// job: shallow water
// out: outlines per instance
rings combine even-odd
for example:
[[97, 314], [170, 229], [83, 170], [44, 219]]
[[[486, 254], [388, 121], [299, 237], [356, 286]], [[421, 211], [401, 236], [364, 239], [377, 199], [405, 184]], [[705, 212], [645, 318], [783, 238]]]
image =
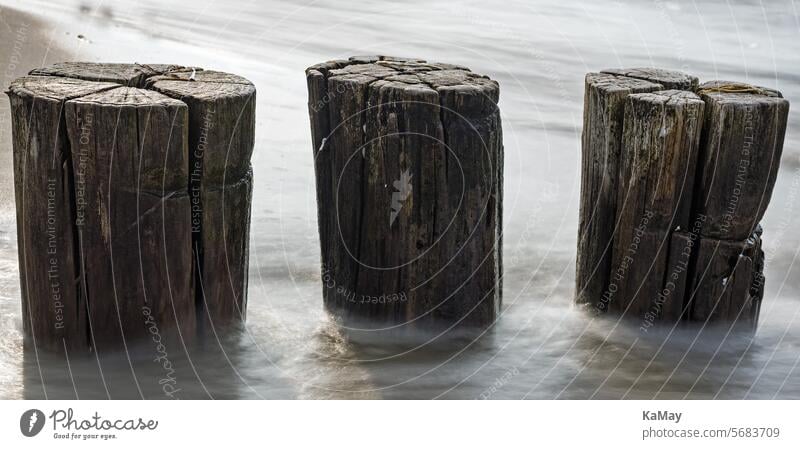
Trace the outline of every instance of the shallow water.
[[[190, 1], [165, 3], [153, 0], [91, 2], [27, 0], [1, 2], [45, 20], [44, 39], [75, 60], [163, 62], [202, 66], [242, 74], [258, 85], [258, 112], [247, 332], [233, 340], [207, 342], [203, 348], [168, 348], [182, 398], [800, 398], [800, 268], [794, 264], [800, 247], [799, 221], [800, 162], [798, 113], [791, 111], [782, 167], [770, 208], [764, 220], [767, 287], [758, 331], [753, 339], [714, 329], [677, 329], [643, 335], [633, 324], [594, 318], [572, 307], [579, 184], [579, 156], [584, 72], [615, 66], [660, 66], [682, 69], [705, 79], [732, 79], [777, 88], [793, 103], [800, 94], [800, 17], [793, 1], [599, 2], [576, 4], [561, 1], [389, 2]], [[392, 54], [462, 64], [500, 81], [505, 144], [504, 308], [499, 322], [485, 334], [442, 337], [434, 334], [384, 340], [343, 333], [322, 310], [313, 172], [303, 69], [313, 63], [355, 54]], [[57, 360], [22, 348], [13, 197], [2, 195], [0, 212], [0, 398], [164, 398], [164, 372], [146, 343], [126, 353]], [[11, 183], [11, 166], [0, 167], [4, 192]], [[10, 140], [4, 132], [1, 153], [8, 155]], [[47, 55], [41, 63], [57, 62]]]

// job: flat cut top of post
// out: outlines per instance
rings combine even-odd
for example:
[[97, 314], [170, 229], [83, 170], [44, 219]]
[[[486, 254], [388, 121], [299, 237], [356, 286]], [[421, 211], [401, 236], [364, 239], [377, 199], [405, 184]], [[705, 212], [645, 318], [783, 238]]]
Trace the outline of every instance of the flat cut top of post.
[[228, 97], [245, 97], [255, 93], [255, 87], [249, 80], [237, 75], [215, 71], [177, 71], [149, 78], [145, 86], [175, 97], [187, 97], [210, 101]]
[[148, 79], [148, 84], [159, 81], [168, 80], [197, 82], [206, 82], [227, 83], [253, 85], [250, 81], [243, 77], [234, 74], [212, 70], [202, 70], [182, 69], [163, 74], [154, 76]]
[[103, 82], [91, 82], [78, 79], [53, 76], [29, 76], [21, 77], [13, 81], [9, 87], [7, 93], [16, 95], [21, 97], [40, 98], [45, 98], [57, 101], [63, 101], [100, 91], [116, 88], [119, 84]]
[[185, 70], [185, 68], [177, 65], [157, 64], [100, 63], [88, 62], [62, 62], [47, 67], [34, 69], [29, 74], [34, 75], [46, 75], [80, 79], [90, 81], [112, 82], [128, 86], [141, 87], [147, 78], [153, 76], [176, 70]]
[[668, 106], [674, 106], [698, 104], [704, 104], [700, 97], [693, 92], [681, 90], [666, 90], [662, 91], [658, 91], [645, 93], [637, 93], [629, 96], [629, 101], [639, 101]]
[[[201, 102], [206, 109], [223, 110], [216, 122], [225, 126], [214, 126], [215, 131], [209, 133], [209, 139], [225, 140], [225, 145], [209, 145], [204, 157], [205, 162], [203, 179], [225, 179], [216, 173], [226, 173], [231, 165], [243, 173], [248, 171], [254, 136], [254, 85], [243, 77], [222, 72], [164, 64], [153, 65], [141, 64], [111, 64], [80, 62], [68, 62], [33, 70], [36, 75], [30, 75], [14, 80], [7, 93], [13, 97], [30, 98], [58, 102], [67, 102], [77, 105], [94, 104], [124, 109], [156, 106], [164, 110], [155, 112], [158, 117], [165, 117], [166, 110], [189, 109], [189, 103]], [[241, 117], [243, 111], [249, 114], [242, 120], [250, 128], [236, 132], [237, 140], [231, 144], [230, 137], [225, 134], [226, 126], [233, 127]], [[232, 117], [227, 123], [223, 121]]]
[[[344, 60], [332, 60], [316, 64], [306, 69], [307, 74], [312, 71], [317, 71], [325, 75], [331, 70], [339, 69], [356, 64], [373, 64], [378, 63], [387, 64], [394, 63], [405, 64], [410, 66], [415, 64], [422, 65], [429, 64], [425, 60], [412, 58], [407, 58], [378, 55], [372, 55], [368, 56], [354, 56]], [[460, 69], [468, 71], [470, 70], [463, 66], [448, 64], [432, 63], [439, 68]]]
[[425, 60], [414, 58], [408, 58], [391, 56], [377, 55], [368, 55], [364, 56], [352, 56], [346, 61], [350, 62], [361, 63], [373, 63], [379, 61], [384, 61], [420, 63], [425, 63]]
[[120, 85], [131, 87], [163, 91], [174, 91], [175, 97], [193, 97], [203, 99], [213, 99], [253, 94], [256, 89], [251, 82], [240, 76], [223, 72], [166, 64], [141, 64], [77, 62], [66, 62], [32, 70], [28, 76], [17, 79], [10, 86], [9, 93], [37, 96], [59, 100], [68, 100], [101, 90], [106, 90]]
[[115, 85], [116, 87], [112, 89], [93, 93], [70, 100], [71, 103], [90, 103], [107, 106], [121, 106], [152, 107], [152, 106], [185, 108], [188, 107], [183, 102], [167, 96], [155, 91], [138, 88]]
[[499, 84], [488, 77], [471, 72], [468, 68], [457, 65], [426, 61], [419, 59], [409, 59], [384, 56], [358, 56], [346, 60], [331, 61], [309, 67], [305, 73], [319, 72], [330, 80], [348, 83], [365, 84], [369, 85], [381, 81], [375, 87], [384, 87], [415, 91], [433, 90], [438, 92], [449, 91], [486, 95], [496, 104], [499, 96]]
[[621, 68], [617, 69], [605, 69], [600, 72], [605, 73], [645, 80], [660, 84], [666, 89], [677, 90], [694, 90], [697, 88], [699, 81], [697, 77], [683, 73], [684, 72], [655, 68]]
[[588, 73], [585, 78], [586, 84], [591, 87], [602, 92], [609, 93], [636, 93], [649, 92], [664, 89], [663, 85], [649, 81], [641, 79], [605, 73]]
[[765, 104], [788, 103], [779, 91], [773, 89], [736, 82], [717, 80], [706, 82], [699, 86], [698, 91], [701, 96], [706, 97], [720, 103], [755, 104]]

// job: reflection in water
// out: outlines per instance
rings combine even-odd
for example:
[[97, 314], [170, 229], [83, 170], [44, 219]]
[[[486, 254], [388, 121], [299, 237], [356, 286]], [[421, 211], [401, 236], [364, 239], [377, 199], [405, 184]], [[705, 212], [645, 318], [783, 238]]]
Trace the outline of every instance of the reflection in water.
[[[164, 385], [173, 385], [179, 398], [631, 398], [800, 398], [800, 268], [794, 263], [799, 249], [800, 167], [798, 112], [791, 110], [782, 166], [769, 211], [764, 219], [767, 287], [759, 329], [754, 338], [715, 329], [638, 330], [638, 324], [595, 318], [572, 307], [579, 184], [579, 158], [584, 72], [615, 66], [656, 66], [682, 68], [705, 79], [735, 79], [777, 88], [793, 103], [800, 95], [798, 22], [787, 0], [766, 3], [701, 1], [691, 8], [676, 2], [601, 1], [572, 4], [553, 0], [498, 2], [359, 2], [358, 10], [314, 2], [302, 5], [289, 0], [208, 2], [107, 1], [108, 12], [79, 11], [80, 2], [69, 0], [3, 0], [11, 5], [39, 14], [43, 22], [33, 21], [23, 52], [25, 64], [53, 63], [56, 59], [163, 62], [202, 66], [243, 74], [259, 87], [248, 318], [245, 333], [189, 347], [165, 343], [172, 371], [166, 369], [153, 342], [142, 342], [125, 353], [71, 354], [68, 360], [24, 348], [22, 343], [7, 104], [0, 111], [0, 304], [0, 398], [165, 398]], [[332, 321], [322, 309], [312, 156], [306, 102], [305, 67], [327, 59], [380, 52], [462, 64], [499, 81], [505, 138], [504, 305], [500, 321], [483, 335], [387, 335], [347, 331]], [[13, 46], [14, 14], [4, 10], [11, 32], [0, 46], [2, 63]], [[50, 38], [62, 48], [47, 48]]]

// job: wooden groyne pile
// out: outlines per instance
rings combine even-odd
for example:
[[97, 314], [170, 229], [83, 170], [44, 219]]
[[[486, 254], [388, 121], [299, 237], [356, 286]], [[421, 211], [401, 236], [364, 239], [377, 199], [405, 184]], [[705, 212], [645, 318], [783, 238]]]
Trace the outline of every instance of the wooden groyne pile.
[[641, 319], [643, 330], [659, 322], [673, 323], [680, 321], [735, 323], [749, 329], [755, 329], [763, 293], [764, 280], [760, 222], [769, 203], [778, 170], [790, 106], [778, 91], [723, 80], [699, 84], [697, 78], [682, 73], [657, 69], [618, 69], [586, 74], [582, 152], [582, 182], [576, 276], [576, 303], [593, 306], [599, 313], [608, 311]]
[[502, 133], [498, 106], [499, 84], [459, 66], [377, 55], [325, 62], [306, 69], [316, 175], [322, 262], [323, 295], [326, 307], [340, 317], [364, 323], [366, 327], [431, 324], [485, 327], [495, 321], [501, 299], [502, 253], [501, 249], [503, 157]]
[[249, 222], [253, 175], [249, 160], [254, 146], [255, 88], [250, 82], [236, 75], [168, 65], [65, 63], [35, 70], [12, 83], [8, 91], [12, 110], [15, 187], [24, 332], [38, 348], [61, 350], [89, 348], [124, 349], [124, 342], [151, 336], [153, 329], [191, 341], [198, 332], [214, 332], [239, 324], [244, 318], [246, 302]]

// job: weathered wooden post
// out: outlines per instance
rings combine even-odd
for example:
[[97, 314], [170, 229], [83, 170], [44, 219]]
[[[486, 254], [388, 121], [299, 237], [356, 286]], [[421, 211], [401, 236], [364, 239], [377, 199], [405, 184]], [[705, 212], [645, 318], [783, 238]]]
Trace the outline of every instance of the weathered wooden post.
[[190, 335], [195, 330], [194, 307], [191, 295], [191, 252], [189, 202], [185, 191], [188, 184], [187, 109], [185, 104], [154, 92], [132, 87], [117, 87], [69, 100], [66, 104], [66, 127], [70, 144], [79, 264], [79, 293], [86, 305], [88, 324], [91, 328], [91, 343], [94, 348], [117, 347], [120, 341], [141, 339], [148, 331], [143, 324], [143, 307], [149, 307], [163, 329], [180, 329], [183, 334]]
[[664, 89], [662, 85], [645, 80], [603, 73], [588, 73], [585, 79], [585, 96], [582, 141], [582, 168], [576, 275], [576, 303], [588, 304], [602, 311], [607, 310], [610, 299], [605, 291], [611, 275], [612, 250], [618, 194], [619, 162], [622, 140], [625, 101], [630, 94], [651, 92]]
[[64, 102], [72, 98], [114, 88], [116, 84], [87, 82], [75, 79], [52, 77], [24, 77], [14, 81], [8, 89], [13, 123], [12, 131], [19, 267], [21, 285], [23, 326], [25, 333], [39, 347], [55, 350], [85, 346], [87, 342], [86, 307], [79, 292], [78, 281], [80, 272], [79, 262], [75, 257], [77, 249], [77, 230], [74, 224], [75, 201], [72, 180], [70, 146], [64, 124]]
[[675, 90], [668, 90], [649, 93], [628, 95], [625, 106], [618, 192], [616, 225], [618, 229], [613, 241], [612, 272], [607, 291], [612, 291], [609, 310], [641, 316], [651, 310], [663, 317], [680, 319], [684, 291], [661, 295], [664, 279], [669, 271], [668, 262], [671, 247], [670, 236], [674, 229], [689, 229], [695, 168], [703, 116], [703, 102], [693, 93]]
[[487, 326], [495, 320], [501, 299], [500, 275], [502, 271], [501, 233], [503, 153], [497, 82], [458, 66], [387, 57], [357, 57], [313, 66], [306, 70], [317, 183], [324, 300], [327, 308], [345, 320], [362, 320], [369, 328], [406, 323], [477, 326]]
[[760, 222], [770, 201], [779, 166], [788, 117], [789, 103], [779, 92], [766, 88], [724, 81], [710, 81], [699, 86], [699, 92], [706, 105], [704, 126], [698, 162], [698, 184], [694, 208], [696, 214], [706, 218], [700, 231], [701, 240], [695, 256], [696, 262], [690, 300], [691, 319], [698, 321], [735, 321], [747, 327], [755, 327], [763, 291], [763, 257]]
[[703, 227], [702, 236], [741, 241], [751, 236], [762, 218], [770, 201], [779, 166], [788, 116], [789, 103], [779, 92], [765, 88], [722, 81], [712, 81], [700, 85], [699, 92], [706, 105], [705, 121], [700, 156], [700, 170], [696, 209], [697, 213], [710, 217]]
[[[165, 65], [64, 63], [36, 70], [11, 84], [8, 92], [12, 108], [15, 184], [23, 313], [26, 334], [37, 347], [59, 351], [85, 348], [122, 349], [124, 341], [145, 338], [156, 328], [168, 336], [180, 332], [183, 342], [194, 339], [200, 313], [213, 323], [233, 321], [230, 309], [237, 307], [239, 321], [244, 317], [251, 176], [249, 160], [252, 151], [254, 114], [249, 102], [256, 91], [248, 81], [229, 75]], [[218, 113], [204, 122], [199, 120], [194, 100], [213, 104]], [[190, 84], [181, 93], [153, 88], [168, 78], [173, 83]], [[200, 302], [196, 293], [204, 289], [200, 281], [213, 285], [214, 296]], [[208, 260], [219, 269], [212, 276], [194, 272]], [[197, 212], [215, 228], [207, 238], [196, 238], [205, 227]], [[205, 173], [197, 162], [198, 151], [212, 161]], [[197, 241], [213, 257], [192, 253]], [[235, 87], [225, 83], [224, 77], [236, 78]], [[238, 101], [245, 90], [248, 101]], [[227, 156], [232, 168], [223, 166]], [[201, 194], [189, 189], [196, 185]]]
[[90, 81], [115, 83], [130, 87], [143, 87], [148, 78], [154, 76], [172, 72], [179, 72], [183, 70], [192, 70], [177, 65], [155, 64], [104, 63], [68, 62], [62, 62], [46, 67], [34, 69], [28, 74], [36, 76], [51, 76], [77, 79]]
[[146, 83], [149, 88], [187, 103], [189, 112], [189, 155], [190, 179], [189, 190], [192, 214], [192, 245], [195, 264], [195, 295], [198, 306], [198, 318], [204, 332], [213, 332], [217, 328], [228, 328], [244, 321], [245, 316], [248, 279], [249, 233], [253, 175], [250, 162], [255, 140], [255, 113], [256, 91], [252, 83], [240, 76], [214, 71], [174, 71], [167, 74], [149, 78]]
[[717, 81], [699, 85], [695, 77], [659, 69], [614, 69], [588, 75], [584, 116], [582, 189], [577, 266], [576, 303], [595, 303], [597, 309], [642, 318], [645, 331], [657, 321], [724, 321], [755, 329], [764, 284], [760, 221], [768, 205], [778, 169], [788, 113], [788, 102], [776, 91], [742, 84]]

